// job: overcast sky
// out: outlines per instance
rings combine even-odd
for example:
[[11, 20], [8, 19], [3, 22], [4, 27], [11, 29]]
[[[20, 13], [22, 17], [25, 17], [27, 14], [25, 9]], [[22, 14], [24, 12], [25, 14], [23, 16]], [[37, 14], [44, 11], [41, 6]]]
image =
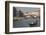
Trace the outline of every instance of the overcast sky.
[[40, 8], [36, 8], [32, 7], [34, 8], [30, 7], [14, 7], [18, 10], [17, 11], [21, 10], [23, 13], [26, 12], [34, 12], [40, 10]]

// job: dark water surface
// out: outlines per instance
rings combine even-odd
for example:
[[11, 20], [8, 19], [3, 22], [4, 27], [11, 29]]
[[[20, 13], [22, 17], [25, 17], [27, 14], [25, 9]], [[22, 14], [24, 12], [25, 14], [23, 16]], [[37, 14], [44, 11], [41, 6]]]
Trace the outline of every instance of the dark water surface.
[[17, 20], [17, 22], [14, 18], [13, 21], [13, 28], [24, 27], [39, 27], [40, 25], [40, 18], [22, 18], [21, 20]]

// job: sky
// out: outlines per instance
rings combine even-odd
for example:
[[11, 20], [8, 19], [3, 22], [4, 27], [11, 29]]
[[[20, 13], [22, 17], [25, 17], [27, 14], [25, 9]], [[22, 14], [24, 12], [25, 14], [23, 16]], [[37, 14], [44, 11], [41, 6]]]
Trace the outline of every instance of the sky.
[[30, 7], [14, 7], [18, 10], [17, 11], [21, 10], [23, 13], [28, 12], [35, 12], [39, 10], [40, 10], [40, 8], [36, 8], [32, 7], [34, 8]]

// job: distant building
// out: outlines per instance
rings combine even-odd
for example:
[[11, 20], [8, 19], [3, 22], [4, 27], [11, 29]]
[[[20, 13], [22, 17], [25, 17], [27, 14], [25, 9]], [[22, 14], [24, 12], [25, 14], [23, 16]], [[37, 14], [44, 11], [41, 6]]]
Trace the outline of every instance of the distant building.
[[23, 14], [25, 15], [23, 16], [30, 17], [40, 17], [40, 12], [28, 12]]

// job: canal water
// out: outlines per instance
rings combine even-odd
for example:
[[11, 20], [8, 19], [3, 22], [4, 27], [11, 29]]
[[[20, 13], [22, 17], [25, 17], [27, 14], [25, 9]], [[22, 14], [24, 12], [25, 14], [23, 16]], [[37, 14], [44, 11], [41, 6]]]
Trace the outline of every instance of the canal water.
[[13, 18], [13, 28], [24, 27], [39, 27], [40, 25], [40, 18], [23, 18], [19, 20], [14, 20]]

